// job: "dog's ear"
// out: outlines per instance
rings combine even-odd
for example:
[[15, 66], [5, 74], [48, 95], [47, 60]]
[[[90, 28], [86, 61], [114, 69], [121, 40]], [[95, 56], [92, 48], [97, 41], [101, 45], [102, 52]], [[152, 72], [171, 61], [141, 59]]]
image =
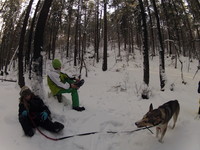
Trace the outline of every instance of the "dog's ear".
[[153, 107], [152, 102], [149, 107], [149, 112], [153, 110]]

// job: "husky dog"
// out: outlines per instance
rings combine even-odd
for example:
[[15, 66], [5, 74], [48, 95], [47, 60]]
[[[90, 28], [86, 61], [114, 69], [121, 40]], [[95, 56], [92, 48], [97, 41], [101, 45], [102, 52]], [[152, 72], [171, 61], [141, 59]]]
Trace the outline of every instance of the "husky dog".
[[174, 122], [172, 128], [172, 129], [174, 128], [179, 114], [180, 108], [180, 106], [177, 100], [171, 100], [158, 107], [157, 109], [153, 109], [153, 105], [151, 103], [149, 109], [149, 110], [143, 117], [140, 121], [135, 122], [135, 124], [138, 128], [152, 126], [156, 126], [156, 137], [158, 137], [159, 132], [161, 135], [159, 139], [159, 142], [163, 143], [163, 138], [166, 132], [169, 121], [172, 117], [173, 115], [173, 120]]

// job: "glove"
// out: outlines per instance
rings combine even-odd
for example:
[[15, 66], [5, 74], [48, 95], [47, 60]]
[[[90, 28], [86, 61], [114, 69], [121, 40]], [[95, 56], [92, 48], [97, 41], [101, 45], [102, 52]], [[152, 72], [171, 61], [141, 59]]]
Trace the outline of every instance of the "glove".
[[29, 111], [25, 110], [21, 113], [22, 117], [27, 117], [28, 116], [28, 112]]
[[45, 111], [44, 111], [40, 114], [41, 116], [41, 118], [44, 122], [48, 117], [48, 113]]

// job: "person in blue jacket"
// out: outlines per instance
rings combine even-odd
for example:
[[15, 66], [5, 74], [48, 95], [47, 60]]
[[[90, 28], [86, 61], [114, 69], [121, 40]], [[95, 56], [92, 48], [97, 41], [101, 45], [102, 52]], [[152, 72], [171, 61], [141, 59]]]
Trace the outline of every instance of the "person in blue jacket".
[[51, 117], [51, 113], [48, 107], [46, 106], [41, 98], [35, 95], [34, 94], [27, 86], [23, 86], [21, 89], [20, 93], [20, 97], [18, 118], [24, 132], [26, 136], [32, 137], [34, 134], [34, 128], [38, 127], [39, 126], [51, 132], [57, 133], [63, 129], [64, 127], [64, 125], [58, 122], [52, 122]]

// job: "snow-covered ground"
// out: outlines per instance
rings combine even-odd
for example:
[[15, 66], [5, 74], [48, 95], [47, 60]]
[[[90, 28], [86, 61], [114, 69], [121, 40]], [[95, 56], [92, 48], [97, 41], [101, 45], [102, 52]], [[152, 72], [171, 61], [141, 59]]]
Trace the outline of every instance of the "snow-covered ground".
[[[53, 120], [61, 121], [65, 126], [64, 130], [58, 135], [47, 132], [49, 131], [41, 130], [48, 136], [57, 138], [70, 135], [89, 132], [98, 132], [100, 133], [84, 136], [79, 136], [59, 141], [52, 141], [47, 139], [38, 132], [31, 138], [25, 136], [18, 121], [19, 88], [17, 83], [7, 82], [0, 82], [0, 150], [78, 150], [189, 150], [196, 150], [200, 149], [200, 120], [195, 119], [199, 105], [199, 95], [197, 92], [197, 86], [200, 79], [200, 71], [193, 80], [193, 77], [198, 63], [194, 60], [190, 65], [189, 73], [187, 70], [188, 64], [188, 58], [181, 58], [184, 62], [184, 80], [188, 83], [185, 85], [181, 83], [181, 77], [180, 66], [174, 70], [174, 64], [170, 58], [166, 58], [166, 72], [167, 82], [164, 93], [160, 91], [159, 80], [159, 75], [158, 66], [159, 68], [158, 56], [150, 61], [150, 83], [151, 95], [149, 100], [144, 100], [140, 98], [143, 76], [142, 56], [138, 54], [135, 59], [130, 58], [128, 65], [124, 56], [123, 61], [115, 63], [113, 51], [109, 53], [108, 64], [108, 71], [103, 72], [101, 63], [93, 65], [93, 61], [89, 62], [87, 60], [88, 77], [86, 78], [83, 71], [82, 77], [85, 79], [85, 85], [79, 89], [80, 104], [87, 109], [82, 112], [78, 112], [71, 109], [71, 101], [70, 94], [65, 94], [64, 103], [58, 103], [56, 99], [52, 97], [48, 97], [49, 90], [46, 81], [46, 76], [44, 80], [45, 102], [49, 107], [52, 113]], [[173, 99], [177, 99], [180, 104], [180, 113], [175, 130], [170, 129], [171, 121], [168, 130], [164, 138], [164, 143], [159, 143], [155, 136], [155, 128], [152, 128], [153, 134], [147, 130], [143, 130], [131, 133], [119, 133], [122, 131], [128, 131], [137, 129], [134, 123], [140, 119], [147, 111], [151, 102], [156, 109], [161, 104]], [[71, 71], [69, 63], [65, 63], [63, 71], [72, 73], [76, 70]], [[16, 79], [16, 72], [12, 72], [6, 79], [12, 78]], [[175, 83], [174, 91], [170, 91], [170, 84]], [[117, 134], [108, 133], [105, 131], [119, 131]], [[47, 70], [51, 62], [47, 62]]]

